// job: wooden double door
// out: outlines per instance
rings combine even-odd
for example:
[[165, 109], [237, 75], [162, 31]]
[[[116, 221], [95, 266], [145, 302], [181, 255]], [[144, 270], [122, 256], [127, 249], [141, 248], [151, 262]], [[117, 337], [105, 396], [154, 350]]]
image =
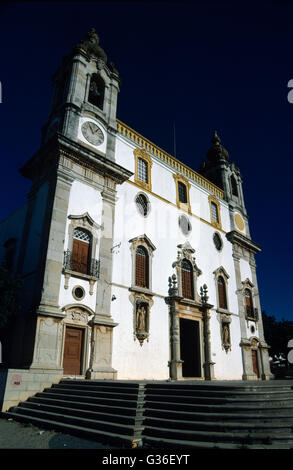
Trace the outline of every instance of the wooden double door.
[[64, 371], [64, 375], [82, 375], [83, 344], [84, 340], [84, 330], [80, 328], [71, 327], [67, 326], [66, 329], [64, 349], [63, 365]]

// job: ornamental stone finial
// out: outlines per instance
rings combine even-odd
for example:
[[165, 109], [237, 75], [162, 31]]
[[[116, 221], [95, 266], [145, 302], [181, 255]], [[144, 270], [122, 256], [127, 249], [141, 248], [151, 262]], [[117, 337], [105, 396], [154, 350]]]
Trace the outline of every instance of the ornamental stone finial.
[[221, 145], [221, 140], [216, 131], [215, 130], [212, 139], [212, 147], [208, 150], [207, 154], [207, 158], [209, 162], [214, 163], [218, 162], [220, 160], [224, 160], [228, 161], [229, 159], [229, 154], [227, 150]]
[[83, 49], [88, 55], [93, 56], [104, 61], [104, 63], [107, 63], [107, 57], [104, 51], [99, 45], [99, 37], [94, 28], [91, 28], [89, 32], [87, 34], [84, 40], [80, 41], [77, 45], [76, 47], [79, 48]]
[[206, 284], [205, 284], [201, 287], [200, 288], [200, 294], [202, 302], [204, 305], [207, 304], [209, 297], [207, 295], [208, 289]]

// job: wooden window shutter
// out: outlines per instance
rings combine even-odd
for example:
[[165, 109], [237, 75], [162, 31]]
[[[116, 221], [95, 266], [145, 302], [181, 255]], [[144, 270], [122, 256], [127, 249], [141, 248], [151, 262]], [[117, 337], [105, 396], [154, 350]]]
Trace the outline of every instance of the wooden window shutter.
[[251, 292], [249, 289], [245, 289], [245, 298], [246, 312], [247, 316], [252, 317], [254, 316], [253, 307], [252, 297]]
[[226, 290], [225, 282], [222, 276], [218, 277], [218, 288], [219, 306], [220, 308], [227, 309], [227, 305]]
[[73, 240], [72, 257], [71, 267], [73, 271], [75, 271], [86, 274], [88, 273], [88, 265], [89, 247], [89, 243], [74, 238]]
[[141, 246], [139, 246], [136, 251], [136, 261], [135, 280], [135, 284], [138, 286], [148, 288], [148, 256], [147, 252], [145, 248]]
[[182, 296], [185, 298], [192, 299], [194, 298], [193, 291], [193, 270], [191, 265], [189, 261], [185, 260], [183, 260], [181, 265], [182, 281]]

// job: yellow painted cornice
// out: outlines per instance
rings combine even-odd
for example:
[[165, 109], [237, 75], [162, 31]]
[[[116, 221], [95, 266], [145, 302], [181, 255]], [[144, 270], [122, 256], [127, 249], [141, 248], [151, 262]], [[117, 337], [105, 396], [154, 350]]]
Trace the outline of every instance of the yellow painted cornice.
[[123, 123], [117, 119], [117, 128], [119, 133], [129, 139], [135, 144], [140, 146], [168, 165], [173, 169], [203, 187], [209, 191], [217, 197], [223, 199], [224, 194], [223, 190], [218, 187], [186, 165], [181, 162], [144, 137], [129, 126]]

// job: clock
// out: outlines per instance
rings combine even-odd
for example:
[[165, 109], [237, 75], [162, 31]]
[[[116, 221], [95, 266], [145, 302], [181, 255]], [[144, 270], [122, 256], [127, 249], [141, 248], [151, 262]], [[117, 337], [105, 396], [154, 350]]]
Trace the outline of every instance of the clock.
[[102, 144], [104, 140], [104, 136], [102, 131], [94, 122], [90, 121], [87, 121], [82, 124], [81, 129], [83, 135], [86, 140], [93, 145], [97, 146]]

